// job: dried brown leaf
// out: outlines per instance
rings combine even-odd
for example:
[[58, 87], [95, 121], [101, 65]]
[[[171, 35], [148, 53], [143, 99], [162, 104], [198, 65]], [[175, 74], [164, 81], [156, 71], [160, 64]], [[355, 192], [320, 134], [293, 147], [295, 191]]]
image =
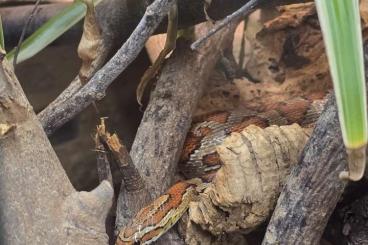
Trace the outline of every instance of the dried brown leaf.
[[82, 61], [82, 65], [79, 74], [80, 81], [84, 84], [92, 77], [103, 61], [103, 59], [101, 55], [104, 49], [103, 44], [101, 32], [96, 16], [94, 7], [93, 0], [81, 0], [86, 4], [87, 8], [86, 15], [84, 20], [83, 33], [81, 40], [78, 47], [78, 54]]

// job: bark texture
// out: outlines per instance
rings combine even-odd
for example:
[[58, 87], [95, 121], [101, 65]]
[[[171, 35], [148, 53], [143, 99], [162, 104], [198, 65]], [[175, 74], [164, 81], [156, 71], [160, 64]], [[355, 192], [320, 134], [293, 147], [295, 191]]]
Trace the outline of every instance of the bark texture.
[[61, 212], [60, 205], [66, 196], [70, 195], [74, 190], [69, 181], [56, 155], [46, 137], [31, 107], [27, 101], [9, 66], [4, 61], [1, 68], [0, 93], [0, 118], [1, 124], [7, 124], [13, 128], [0, 137], [0, 166], [1, 224], [1, 244], [10, 244], [14, 243], [23, 244], [30, 242], [45, 244], [55, 239], [61, 238]]
[[107, 182], [103, 182], [98, 188], [91, 192], [76, 192], [69, 181], [36, 116], [26, 98], [12, 70], [6, 60], [3, 60], [0, 67], [0, 194], [1, 198], [0, 205], [0, 244], [107, 244], [108, 238], [105, 231], [105, 219], [112, 202], [112, 186]]

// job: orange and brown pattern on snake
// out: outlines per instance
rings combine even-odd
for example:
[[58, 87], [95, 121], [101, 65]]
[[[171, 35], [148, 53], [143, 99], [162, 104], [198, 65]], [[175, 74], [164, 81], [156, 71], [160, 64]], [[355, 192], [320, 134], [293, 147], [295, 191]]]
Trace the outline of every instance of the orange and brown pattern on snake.
[[206, 121], [211, 121], [219, 123], [226, 123], [230, 114], [230, 112], [226, 111], [216, 111], [218, 112], [213, 112], [199, 116], [193, 119], [193, 123], [195, 124], [199, 122], [200, 123]]
[[150, 204], [139, 211], [132, 221], [120, 232], [117, 243], [115, 244], [123, 245], [132, 244], [136, 241], [138, 241], [142, 244], [145, 235], [154, 237], [155, 231], [160, 227], [157, 227], [158, 223], [172, 210], [179, 206], [182, 201], [182, 197], [189, 187], [193, 186], [193, 184], [186, 182], [178, 182], [169, 189], [166, 193], [155, 200]]
[[150, 242], [148, 241], [152, 241], [156, 240], [163, 232], [165, 230], [161, 227], [158, 228], [153, 230], [144, 235], [143, 236], [141, 239], [141, 244], [144, 244]]
[[[212, 124], [208, 125], [201, 123], [203, 124], [197, 124], [197, 127], [193, 126], [192, 131], [188, 132], [188, 134], [186, 138], [184, 143], [184, 147], [180, 157], [180, 162], [185, 162], [189, 160], [191, 154], [192, 155], [193, 154], [195, 150], [199, 148], [203, 139], [207, 136], [212, 134], [215, 128], [211, 128]], [[207, 122], [211, 122], [213, 121], [209, 121]]]
[[184, 147], [181, 154], [180, 158], [180, 162], [185, 162], [189, 159], [191, 154], [197, 149], [200, 147], [203, 137], [199, 137], [195, 135], [191, 132], [189, 132], [184, 143]]
[[277, 103], [266, 107], [267, 111], [271, 110], [275, 110], [281, 114], [288, 122], [288, 124], [293, 123], [299, 123], [299, 124], [303, 122], [306, 114], [310, 108], [312, 102], [306, 99], [300, 98], [296, 98], [286, 102], [279, 102]]
[[219, 154], [216, 152], [212, 152], [214, 153], [211, 153], [207, 155], [206, 155], [202, 158], [202, 162], [208, 166], [210, 167], [213, 166], [217, 166], [222, 163], [221, 162]]
[[233, 132], [240, 132], [244, 129], [252, 124], [263, 128], [269, 126], [269, 123], [268, 118], [261, 117], [257, 116], [251, 116], [247, 118], [246, 118], [242, 121], [238, 123], [232, 127], [227, 131], [227, 135], [231, 134]]
[[[240, 132], [247, 127], [251, 125], [255, 125], [264, 128], [271, 125], [286, 125], [294, 123], [298, 123], [303, 126], [315, 121], [323, 107], [324, 100], [313, 102], [304, 98], [295, 98], [288, 101], [279, 102], [265, 105], [264, 109], [268, 110], [260, 114], [253, 111], [242, 111], [220, 112], [218, 117], [214, 114], [209, 114], [207, 118], [202, 118], [203, 123], [196, 123], [191, 129], [187, 136], [179, 163], [179, 171], [187, 178], [202, 177], [210, 171], [220, 168], [221, 164], [219, 159], [214, 157], [216, 152], [216, 146], [220, 144], [227, 136], [234, 132]], [[214, 162], [219, 164], [219, 166], [215, 166]]]

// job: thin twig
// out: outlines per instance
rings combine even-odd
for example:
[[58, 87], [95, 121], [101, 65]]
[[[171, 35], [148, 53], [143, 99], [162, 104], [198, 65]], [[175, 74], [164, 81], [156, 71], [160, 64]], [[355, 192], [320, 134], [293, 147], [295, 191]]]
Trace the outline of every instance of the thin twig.
[[112, 157], [117, 165], [122, 175], [124, 182], [124, 188], [129, 192], [133, 192], [138, 191], [144, 188], [145, 186], [144, 180], [143, 180], [134, 164], [126, 147], [119, 138], [116, 134], [111, 135], [106, 129], [105, 124], [103, 119], [101, 119], [101, 123], [98, 127], [97, 132], [98, 138], [106, 150], [111, 153]]
[[52, 111], [42, 112], [39, 115], [40, 120], [47, 134], [50, 134], [64, 124], [83, 110], [93, 102], [97, 100], [101, 100], [105, 95], [106, 90], [111, 83], [115, 80], [138, 55], [144, 46], [145, 42], [149, 38], [165, 16], [166, 16], [174, 0], [157, 0], [149, 6], [148, 6], [144, 15], [140, 22], [129, 38], [117, 52], [91, 79], [86, 85], [57, 108], [52, 108]]
[[14, 70], [17, 62], [17, 58], [20, 51], [21, 45], [25, 36], [25, 34], [27, 30], [29, 25], [30, 25], [31, 21], [32, 20], [41, 1], [42, 0], [37, 0], [32, 11], [27, 20], [22, 30], [22, 32], [16, 48], [13, 61], [13, 64]]
[[240, 19], [245, 17], [255, 10], [260, 4], [261, 4], [262, 0], [251, 0], [248, 2], [242, 7], [230, 15], [225, 18], [220, 22], [213, 28], [203, 37], [194, 42], [191, 46], [191, 49], [194, 50], [198, 49], [199, 47], [213, 35], [217, 33], [220, 30], [229, 24], [229, 23], [238, 21]]
[[103, 118], [101, 118], [101, 122], [99, 126], [97, 127], [97, 131], [95, 137], [95, 147], [97, 155], [97, 165], [98, 175], [100, 183], [104, 180], [108, 180], [113, 187], [112, 175], [110, 166], [110, 162], [108, 156], [108, 152], [105, 146], [102, 142], [100, 138], [100, 135], [105, 133], [105, 123]]

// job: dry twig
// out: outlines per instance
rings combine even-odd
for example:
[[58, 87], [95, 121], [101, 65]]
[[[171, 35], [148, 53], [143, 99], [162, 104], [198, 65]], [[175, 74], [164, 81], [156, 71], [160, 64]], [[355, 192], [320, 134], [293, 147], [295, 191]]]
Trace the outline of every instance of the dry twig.
[[104, 147], [106, 149], [110, 152], [120, 171], [123, 177], [124, 182], [124, 186], [127, 191], [130, 192], [136, 191], [144, 188], [145, 184], [134, 165], [132, 160], [125, 146], [116, 134], [110, 134], [106, 129], [105, 123], [104, 119], [101, 119], [101, 123], [97, 128], [97, 134], [96, 136], [101, 143]]
[[104, 119], [101, 119], [101, 124], [97, 127], [97, 131], [95, 137], [95, 146], [97, 154], [97, 170], [99, 178], [99, 181], [102, 182], [103, 180], [107, 180], [113, 186], [112, 176], [109, 159], [108, 158], [108, 154], [107, 150], [101, 140], [99, 135], [104, 134], [105, 132], [105, 124]]
[[191, 49], [194, 50], [198, 49], [199, 47], [213, 35], [226, 26], [227, 26], [232, 22], [236, 22], [250, 14], [252, 12], [261, 4], [262, 0], [249, 0], [245, 5], [224, 19], [213, 28], [203, 37], [194, 42], [191, 46]]

